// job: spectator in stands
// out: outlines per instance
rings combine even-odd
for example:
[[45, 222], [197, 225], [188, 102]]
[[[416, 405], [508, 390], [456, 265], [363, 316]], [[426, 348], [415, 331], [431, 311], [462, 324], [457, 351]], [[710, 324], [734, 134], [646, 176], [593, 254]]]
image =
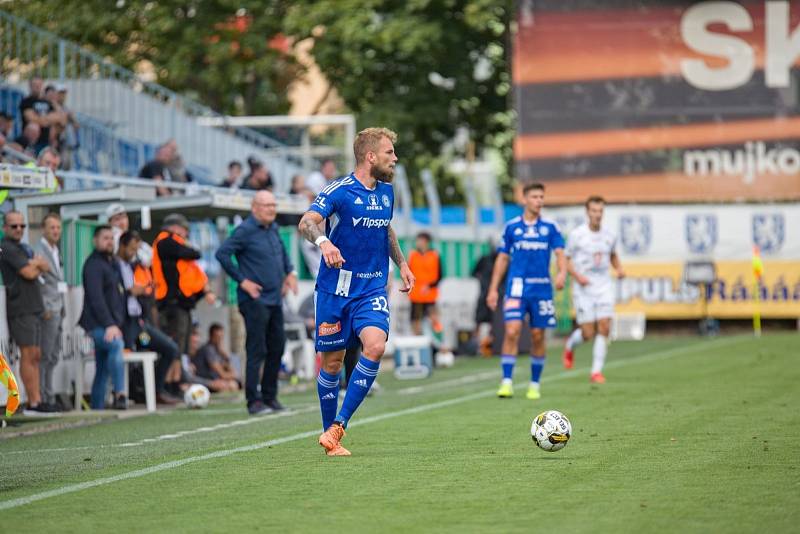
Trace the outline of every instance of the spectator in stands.
[[155, 371], [156, 399], [159, 403], [173, 405], [178, 403], [178, 399], [168, 394], [165, 388], [166, 375], [172, 363], [179, 355], [178, 345], [150, 321], [153, 298], [154, 286], [150, 270], [137, 260], [137, 253], [142, 240], [137, 231], [127, 231], [121, 235], [119, 241], [118, 258], [121, 277], [124, 285], [126, 297], [126, 314], [123, 330], [125, 345], [128, 349], [141, 351], [154, 350], [158, 355]]
[[54, 111], [52, 104], [44, 97], [43, 86], [43, 81], [41, 77], [35, 76], [29, 80], [30, 93], [20, 103], [20, 112], [22, 116], [23, 124], [23, 132], [29, 123], [35, 123], [39, 125], [41, 130], [40, 135], [32, 150], [34, 154], [38, 153], [41, 149], [48, 145], [50, 138], [50, 126], [60, 118]]
[[274, 182], [272, 177], [267, 168], [261, 161], [250, 159], [251, 173], [246, 178], [242, 186], [243, 189], [253, 190], [257, 191], [262, 190], [272, 190]]
[[[237, 293], [240, 311], [245, 319], [247, 360], [245, 393], [249, 413], [254, 415], [271, 410], [282, 410], [284, 406], [277, 400], [278, 388], [278, 374], [285, 344], [284, 320], [282, 306], [282, 298], [289, 289], [297, 295], [298, 287], [297, 277], [275, 222], [277, 205], [274, 195], [268, 191], [258, 191], [253, 200], [250, 215], [217, 250], [216, 257], [228, 275], [238, 283]], [[264, 368], [260, 392], [258, 386], [262, 363]], [[231, 260], [234, 255], [238, 262]]]
[[60, 153], [62, 163], [61, 168], [68, 171], [71, 167], [73, 154], [79, 147], [79, 140], [78, 133], [80, 125], [76, 117], [75, 113], [66, 106], [67, 88], [64, 84], [55, 84], [56, 96], [51, 102], [55, 108], [63, 113], [66, 119], [66, 124], [63, 132], [59, 140]]
[[21, 135], [14, 140], [13, 148], [32, 157], [36, 157], [37, 151], [37, 147], [40, 146], [40, 140], [42, 136], [42, 130], [39, 124], [35, 122], [30, 122], [24, 127]]
[[231, 359], [223, 347], [224, 333], [223, 327], [218, 323], [213, 323], [210, 327], [208, 333], [208, 342], [200, 348], [192, 359], [197, 376], [218, 382], [214, 386], [223, 386], [223, 389], [213, 389], [213, 391], [238, 391], [240, 387], [240, 380], [232, 364]]
[[0, 163], [4, 162], [5, 160], [4, 153], [4, 149], [6, 145], [6, 136], [1, 133], [0, 134]]
[[[174, 181], [169, 169], [169, 165], [173, 160], [175, 153], [174, 146], [168, 142], [158, 146], [154, 159], [145, 164], [139, 172], [139, 177], [151, 179], [162, 184]], [[160, 196], [168, 196], [173, 193], [168, 187], [162, 186], [157, 186], [157, 194]]]
[[165, 218], [162, 229], [153, 244], [153, 257], [152, 270], [155, 286], [155, 294], [159, 317], [159, 327], [176, 342], [181, 353], [187, 353], [192, 321], [191, 314], [198, 301], [205, 296], [207, 303], [213, 304], [216, 296], [208, 290], [207, 277], [197, 261], [202, 257], [200, 251], [188, 245], [189, 223], [185, 216], [173, 212]]
[[311, 173], [306, 181], [306, 187], [316, 196], [325, 186], [336, 178], [337, 171], [335, 163], [333, 159], [328, 158], [322, 161], [321, 166], [319, 171], [315, 171]]
[[42, 192], [55, 192], [63, 189], [63, 181], [56, 173], [60, 166], [61, 160], [60, 155], [52, 146], [47, 146], [40, 151], [37, 157], [37, 166], [49, 168], [55, 174], [56, 183], [54, 188], [46, 188], [42, 189]]
[[112, 409], [123, 410], [127, 409], [127, 399], [124, 393], [124, 366], [123, 355], [124, 343], [122, 329], [125, 318], [125, 292], [119, 269], [113, 257], [113, 233], [109, 225], [101, 225], [94, 228], [94, 250], [84, 264], [82, 276], [84, 292], [83, 309], [79, 324], [93, 340], [96, 364], [95, 376], [91, 392], [91, 409], [104, 409], [108, 379], [110, 374], [114, 399]]
[[410, 252], [408, 259], [409, 266], [417, 281], [408, 296], [411, 302], [411, 313], [412, 329], [415, 335], [422, 335], [422, 319], [426, 316], [429, 309], [435, 306], [438, 296], [438, 285], [441, 279], [441, 261], [438, 253], [431, 248], [432, 236], [426, 232], [420, 232], [416, 238], [415, 249]]
[[48, 271], [49, 265], [44, 258], [35, 255], [30, 247], [21, 241], [26, 226], [22, 213], [15, 211], [10, 211], [6, 214], [3, 226], [4, 237], [0, 243], [0, 271], [6, 291], [6, 315], [11, 339], [19, 348], [21, 353], [20, 374], [27, 396], [28, 404], [23, 413], [27, 415], [38, 415], [52, 411], [50, 407], [43, 403], [40, 394], [40, 374], [39, 370], [41, 354], [43, 302], [41, 292], [42, 274]]
[[13, 131], [13, 126], [14, 120], [13, 116], [7, 113], [0, 111], [0, 133], [7, 139], [11, 138]]
[[223, 178], [222, 182], [220, 183], [220, 187], [228, 187], [235, 188], [239, 186], [239, 181], [241, 177], [242, 173], [242, 163], [236, 160], [231, 160], [228, 165], [228, 171], [227, 176]]
[[165, 144], [168, 148], [170, 153], [172, 154], [171, 158], [167, 163], [167, 167], [172, 178], [172, 181], [183, 183], [195, 181], [188, 171], [184, 160], [179, 150], [177, 143], [174, 139], [169, 139]]
[[41, 274], [43, 282], [40, 286], [44, 307], [42, 329], [40, 371], [40, 392], [43, 403], [60, 411], [61, 407], [57, 401], [53, 383], [53, 372], [58, 363], [61, 350], [62, 330], [62, 324], [65, 313], [65, 298], [67, 290], [67, 285], [64, 279], [63, 270], [59, 247], [62, 230], [61, 218], [57, 213], [49, 212], [42, 221], [43, 234], [34, 251], [48, 262], [49, 269]]
[[[114, 248], [117, 253], [119, 240], [121, 235], [130, 230], [130, 219], [126, 209], [121, 203], [113, 203], [108, 205], [105, 211], [108, 223], [112, 228], [114, 235]], [[152, 248], [145, 240], [140, 240], [140, 244], [137, 253], [137, 259], [144, 267], [151, 268], [153, 253]]]
[[66, 111], [62, 109], [58, 101], [58, 92], [55, 85], [48, 85], [45, 89], [44, 96], [50, 105], [52, 110], [49, 115], [50, 121], [48, 145], [60, 151], [61, 139], [64, 134], [69, 123]]

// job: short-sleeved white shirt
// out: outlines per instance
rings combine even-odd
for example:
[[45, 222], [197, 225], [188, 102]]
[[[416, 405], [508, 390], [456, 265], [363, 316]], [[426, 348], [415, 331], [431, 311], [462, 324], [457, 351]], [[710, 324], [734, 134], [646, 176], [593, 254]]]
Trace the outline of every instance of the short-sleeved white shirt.
[[576, 271], [589, 279], [589, 285], [583, 286], [573, 281], [573, 291], [576, 296], [587, 296], [597, 298], [607, 298], [614, 295], [614, 285], [611, 274], [611, 255], [616, 251], [616, 236], [608, 230], [602, 227], [596, 232], [591, 230], [588, 224], [584, 224], [570, 231], [565, 254], [571, 259]]

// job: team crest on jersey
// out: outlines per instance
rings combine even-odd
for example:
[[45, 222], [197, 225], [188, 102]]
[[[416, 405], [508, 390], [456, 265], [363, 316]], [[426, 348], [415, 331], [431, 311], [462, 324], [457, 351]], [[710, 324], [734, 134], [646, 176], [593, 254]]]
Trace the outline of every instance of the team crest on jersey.
[[700, 214], [696, 215], [687, 215], [685, 223], [685, 234], [688, 247], [691, 252], [700, 254], [712, 252], [717, 242], [718, 236], [716, 215], [711, 214]]
[[341, 322], [337, 321], [336, 323], [332, 323], [322, 322], [319, 327], [318, 334], [320, 336], [327, 336], [335, 334], [341, 332]]
[[523, 234], [523, 230], [520, 228], [516, 228], [514, 231], [514, 235], [516, 236], [521, 235]]
[[631, 254], [642, 254], [646, 252], [649, 247], [651, 239], [651, 221], [649, 216], [645, 215], [637, 215], [635, 216], [622, 216], [620, 220], [620, 240], [625, 252]]
[[370, 194], [368, 198], [369, 204], [368, 202], [367, 210], [381, 210], [384, 208], [378, 203], [378, 198], [376, 194]]
[[784, 240], [785, 230], [785, 222], [783, 214], [754, 214], [752, 221], [753, 243], [759, 247], [762, 252], [767, 253], [773, 253], [778, 252], [781, 248]]
[[389, 195], [384, 194], [383, 196], [382, 194], [382, 202], [385, 207], [390, 207], [390, 200], [388, 196]]
[[356, 197], [354, 203], [354, 204], [359, 205], [363, 205], [363, 202], [361, 198], [360, 197]]
[[548, 227], [544, 226], [543, 226], [539, 229], [539, 233], [543, 236], [547, 236], [549, 234], [549, 230]]

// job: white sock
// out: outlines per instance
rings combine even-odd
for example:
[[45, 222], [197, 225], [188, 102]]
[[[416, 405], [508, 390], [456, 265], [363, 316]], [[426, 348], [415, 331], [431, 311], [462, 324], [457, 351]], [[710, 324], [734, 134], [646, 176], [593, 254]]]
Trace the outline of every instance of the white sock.
[[605, 362], [607, 351], [607, 341], [606, 337], [598, 334], [595, 338], [593, 349], [592, 374], [602, 372], [602, 369]]
[[568, 350], [572, 350], [576, 347], [583, 342], [582, 329], [578, 328], [570, 335], [566, 343], [566, 347]]

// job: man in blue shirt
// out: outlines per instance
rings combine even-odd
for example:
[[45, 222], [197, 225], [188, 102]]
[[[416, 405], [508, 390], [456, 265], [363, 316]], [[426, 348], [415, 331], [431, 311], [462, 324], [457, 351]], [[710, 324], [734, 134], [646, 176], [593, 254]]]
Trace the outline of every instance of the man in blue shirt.
[[[350, 419], [367, 394], [377, 375], [389, 330], [389, 313], [386, 289], [390, 258], [398, 265], [403, 285], [401, 291], [408, 292], [413, 287], [414, 279], [390, 224], [393, 212], [394, 196], [391, 184], [397, 157], [394, 151], [395, 133], [385, 128], [367, 128], [357, 135], [354, 144], [356, 167], [353, 173], [332, 182], [323, 189], [300, 221], [299, 228], [305, 238], [320, 247], [322, 254], [316, 288], [316, 346], [323, 359], [318, 379], [318, 391], [324, 432], [318, 440], [329, 456], [349, 456], [350, 452], [339, 444]], [[361, 341], [363, 352], [350, 378], [343, 404], [337, 415], [339, 379], [346, 348], [357, 339]], [[325, 232], [319, 226], [325, 221]]]
[[[285, 409], [277, 399], [278, 374], [285, 344], [285, 337], [282, 298], [289, 289], [297, 294], [298, 289], [296, 273], [278, 232], [278, 226], [275, 222], [277, 207], [275, 196], [270, 192], [265, 190], [257, 192], [252, 203], [251, 214], [218, 249], [216, 257], [228, 275], [238, 283], [237, 295], [240, 309], [245, 321], [247, 358], [245, 388], [248, 411], [252, 415]], [[258, 388], [260, 369], [264, 363], [264, 370], [259, 393]], [[236, 256], [237, 264], [232, 261], [232, 256]]]
[[554, 328], [556, 323], [550, 274], [551, 253], [555, 253], [558, 271], [555, 281], [556, 289], [563, 289], [566, 277], [566, 261], [564, 253], [564, 241], [557, 225], [540, 217], [544, 202], [544, 185], [530, 182], [523, 187], [524, 211], [522, 216], [507, 221], [498, 251], [487, 296], [487, 305], [494, 311], [497, 307], [499, 298], [498, 289], [500, 281], [507, 272], [507, 278], [504, 304], [505, 332], [501, 358], [503, 377], [497, 396], [501, 398], [513, 397], [512, 378], [524, 316], [528, 313], [532, 339], [531, 368], [531, 380], [526, 397], [532, 400], [540, 398], [540, 381], [546, 354], [544, 328]]

